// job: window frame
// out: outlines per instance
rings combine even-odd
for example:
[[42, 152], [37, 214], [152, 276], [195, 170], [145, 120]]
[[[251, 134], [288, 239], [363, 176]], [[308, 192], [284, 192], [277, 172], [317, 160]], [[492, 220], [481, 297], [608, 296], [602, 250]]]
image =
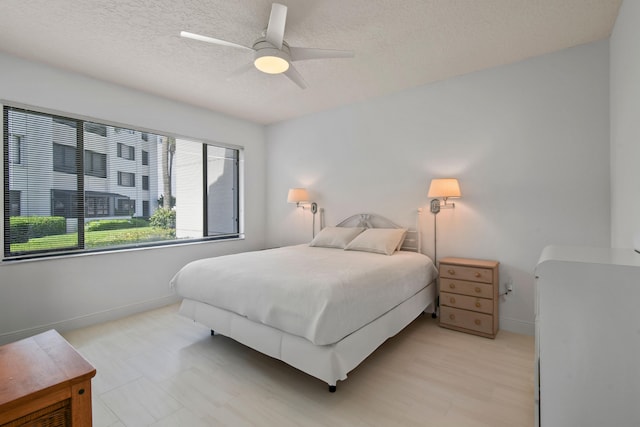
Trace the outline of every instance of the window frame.
[[[21, 199], [21, 191], [19, 190], [10, 190], [9, 195], [9, 206], [8, 210], [9, 212], [9, 216], [15, 216], [20, 216], [22, 206]], [[16, 205], [17, 203], [17, 215], [16, 214], [14, 210], [14, 205]]]
[[[16, 165], [21, 165], [23, 160], [23, 136], [16, 134], [11, 134], [8, 136], [9, 140], [9, 144], [8, 149], [9, 153], [9, 164]], [[17, 146], [13, 149], [12, 149], [11, 145]], [[15, 157], [18, 160], [14, 160]]]
[[136, 147], [119, 142], [117, 144], [117, 157], [124, 159], [124, 160], [135, 161], [135, 148]]
[[[136, 175], [134, 172], [118, 171], [117, 174], [118, 174], [117, 179], [117, 185], [120, 186], [130, 188], [135, 188], [136, 184], [135, 185], [136, 179]], [[123, 179], [128, 176], [128, 179]]]
[[[107, 178], [107, 154], [85, 149], [84, 152], [85, 157], [84, 160], [84, 174], [90, 176], [101, 178]], [[95, 158], [99, 158], [99, 163], [105, 167], [102, 169], [98, 169], [94, 168], [95, 161], [94, 160]]]
[[[53, 142], [53, 152], [52, 167], [54, 172], [76, 175], [77, 173], [77, 147], [69, 146], [69, 145]], [[56, 164], [56, 160], [60, 159], [62, 160], [62, 164]], [[59, 155], [61, 150], [62, 152], [62, 156]], [[71, 158], [74, 161], [69, 162]]]
[[109, 197], [105, 196], [95, 195], [85, 195], [85, 203], [84, 207], [85, 213], [85, 218], [94, 218], [109, 217], [110, 208]]
[[[235, 190], [235, 205], [233, 209], [236, 224], [234, 232], [223, 235], [206, 235], [207, 223], [206, 215], [202, 220], [203, 236], [187, 237], [179, 239], [148, 242], [140, 242], [128, 245], [88, 249], [84, 247], [85, 237], [84, 227], [78, 228], [78, 246], [69, 248], [51, 249], [43, 251], [32, 251], [27, 253], [11, 254], [9, 247], [9, 221], [10, 215], [3, 214], [3, 223], [2, 238], [4, 250], [0, 259], [0, 263], [19, 261], [45, 259], [52, 257], [66, 257], [117, 251], [142, 250], [166, 246], [233, 240], [241, 240], [245, 239], [244, 224], [244, 167], [244, 147], [240, 145], [228, 144], [173, 134], [163, 131], [143, 130], [133, 125], [118, 125], [105, 120], [76, 116], [66, 113], [60, 113], [37, 107], [0, 103], [2, 110], [2, 145], [3, 193], [3, 210], [8, 209], [10, 204], [8, 139], [9, 133], [9, 111], [16, 111], [51, 117], [54, 121], [75, 127], [78, 147], [61, 144], [63, 150], [75, 149], [76, 171], [82, 169], [83, 173], [73, 172], [77, 177], [77, 192], [66, 209], [73, 209], [74, 205], [82, 206], [77, 211], [77, 221], [85, 222], [86, 205], [84, 193], [80, 190], [85, 188], [85, 175], [95, 176], [84, 172], [84, 132], [92, 132], [102, 136], [106, 129], [113, 127], [117, 132], [121, 126], [130, 133], [150, 134], [181, 139], [196, 143], [202, 144], [204, 151], [208, 145], [238, 151], [235, 170], [235, 182], [239, 184]], [[143, 212], [145, 203], [150, 209], [150, 200], [140, 200]], [[202, 197], [207, 200], [206, 187], [202, 187]], [[133, 155], [131, 160], [135, 160], [135, 147], [123, 144], [134, 149]], [[131, 199], [134, 213], [136, 200]], [[94, 128], [88, 129], [84, 127], [88, 124]], [[107, 153], [107, 175], [109, 170]], [[203, 174], [207, 173], [204, 165]], [[15, 193], [21, 190], [10, 190]], [[100, 155], [105, 153], [93, 152]], [[206, 163], [205, 157], [202, 164]], [[54, 163], [52, 158], [51, 168]]]

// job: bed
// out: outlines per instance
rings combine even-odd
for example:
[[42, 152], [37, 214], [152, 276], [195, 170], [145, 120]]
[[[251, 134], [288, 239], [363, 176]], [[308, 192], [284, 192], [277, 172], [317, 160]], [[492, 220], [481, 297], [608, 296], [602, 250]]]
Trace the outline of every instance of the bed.
[[346, 379], [348, 373], [385, 341], [399, 332], [423, 312], [435, 312], [435, 279], [438, 274], [432, 261], [420, 252], [420, 239], [418, 231], [410, 232], [380, 216], [369, 214], [357, 214], [332, 227], [324, 227], [310, 244], [292, 246], [198, 260], [185, 265], [172, 279], [171, 286], [183, 299], [179, 310], [180, 314], [221, 334], [290, 365], [327, 383], [331, 392], [336, 390], [337, 381]]

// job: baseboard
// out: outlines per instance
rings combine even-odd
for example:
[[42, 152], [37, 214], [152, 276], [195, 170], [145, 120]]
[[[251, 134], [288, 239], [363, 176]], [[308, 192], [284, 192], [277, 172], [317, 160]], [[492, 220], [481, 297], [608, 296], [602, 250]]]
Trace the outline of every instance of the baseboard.
[[512, 332], [532, 336], [534, 336], [535, 332], [535, 326], [534, 322], [529, 322], [523, 321], [519, 319], [514, 319], [510, 318], [500, 317], [500, 329], [506, 330]]
[[169, 305], [178, 302], [179, 298], [175, 295], [168, 295], [163, 297], [114, 308], [73, 318], [25, 329], [0, 334], [0, 345], [26, 338], [51, 329], [55, 329], [59, 332], [63, 332], [85, 327], [121, 318], [142, 312]]

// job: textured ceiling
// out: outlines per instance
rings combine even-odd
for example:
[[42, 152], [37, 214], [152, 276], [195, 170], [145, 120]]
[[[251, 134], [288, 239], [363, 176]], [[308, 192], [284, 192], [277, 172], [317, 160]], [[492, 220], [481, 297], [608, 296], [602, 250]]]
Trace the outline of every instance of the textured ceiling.
[[285, 39], [292, 46], [355, 50], [356, 58], [316, 60], [294, 63], [309, 86], [303, 91], [282, 75], [265, 75], [252, 68], [240, 74], [233, 73], [253, 60], [252, 52], [179, 38], [179, 31], [186, 30], [250, 46], [267, 25], [272, 1], [259, 0], [0, 0], [0, 51], [259, 123], [271, 123], [364, 100], [416, 86], [605, 38], [610, 35], [622, 0], [280, 0], [288, 9]]

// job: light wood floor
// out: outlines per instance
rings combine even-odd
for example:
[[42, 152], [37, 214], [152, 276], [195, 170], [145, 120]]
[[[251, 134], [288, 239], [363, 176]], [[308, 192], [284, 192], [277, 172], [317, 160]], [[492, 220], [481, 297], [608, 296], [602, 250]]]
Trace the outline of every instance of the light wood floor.
[[474, 426], [533, 426], [533, 378], [534, 338], [502, 331], [492, 340], [440, 328], [429, 315], [421, 316], [398, 335], [385, 343], [349, 375], [346, 381], [338, 382], [337, 393], [329, 393], [323, 382], [222, 336], [211, 337], [209, 330], [177, 315], [177, 304], [123, 319], [65, 333], [65, 338], [81, 352], [98, 370], [93, 385], [94, 426], [289, 426]]

